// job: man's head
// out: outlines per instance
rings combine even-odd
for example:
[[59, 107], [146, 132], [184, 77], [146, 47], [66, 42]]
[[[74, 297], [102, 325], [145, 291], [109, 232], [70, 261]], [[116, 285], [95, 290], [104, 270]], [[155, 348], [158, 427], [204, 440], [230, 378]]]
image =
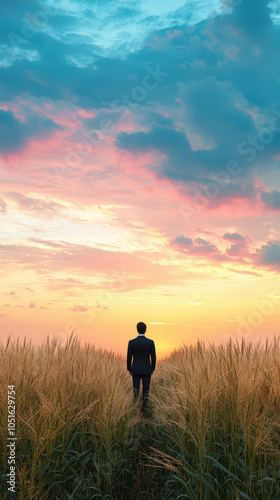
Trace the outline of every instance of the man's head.
[[139, 334], [145, 334], [146, 330], [146, 324], [142, 322], [139, 322], [137, 325], [137, 330]]

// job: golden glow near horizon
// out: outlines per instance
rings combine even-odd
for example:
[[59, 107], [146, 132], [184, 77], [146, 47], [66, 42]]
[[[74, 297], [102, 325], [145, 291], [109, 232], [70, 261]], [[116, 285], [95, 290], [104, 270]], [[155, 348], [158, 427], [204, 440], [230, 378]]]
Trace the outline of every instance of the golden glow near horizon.
[[[160, 265], [170, 271], [170, 284], [166, 284], [169, 274], [163, 281], [155, 263], [155, 277], [152, 273], [153, 263], [143, 273], [134, 264], [127, 266], [128, 261], [122, 254], [119, 267], [107, 272], [97, 260], [93, 274], [78, 268], [85, 263], [71, 254], [72, 246], [43, 243], [35, 239], [20, 247], [18, 268], [9, 265], [2, 280], [2, 295], [3, 299], [1, 319], [3, 339], [10, 333], [15, 338], [25, 336], [39, 343], [43, 342], [47, 335], [56, 336], [64, 342], [72, 331], [83, 342], [88, 342], [125, 355], [128, 340], [137, 336], [136, 325], [137, 321], [145, 321], [147, 328], [146, 337], [154, 339], [159, 360], [178, 347], [195, 343], [197, 339], [224, 342], [231, 336], [239, 338], [244, 335], [249, 341], [278, 333], [280, 291], [276, 274], [267, 272], [260, 276], [242, 274], [226, 267], [216, 267], [208, 264], [195, 267], [175, 261], [173, 255], [168, 260], [169, 250], [165, 255], [166, 263]], [[42, 259], [32, 261], [31, 269], [23, 262], [25, 246], [36, 255], [41, 255]], [[70, 273], [64, 267], [70, 255], [77, 267]], [[98, 258], [108, 258], [101, 253]], [[86, 247], [85, 259], [90, 248]], [[59, 263], [57, 268], [56, 257]]]

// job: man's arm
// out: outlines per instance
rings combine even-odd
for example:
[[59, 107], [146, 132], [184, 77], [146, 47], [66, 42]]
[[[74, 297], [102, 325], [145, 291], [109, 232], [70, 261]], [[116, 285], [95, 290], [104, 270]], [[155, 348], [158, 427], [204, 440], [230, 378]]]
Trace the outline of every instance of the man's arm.
[[156, 363], [156, 354], [154, 340], [153, 343], [151, 353], [152, 366], [150, 367], [152, 367], [152, 371], [156, 370], [155, 369]]
[[131, 366], [132, 356], [132, 352], [130, 344], [130, 342], [128, 343], [127, 358], [127, 369], [130, 373], [131, 371]]

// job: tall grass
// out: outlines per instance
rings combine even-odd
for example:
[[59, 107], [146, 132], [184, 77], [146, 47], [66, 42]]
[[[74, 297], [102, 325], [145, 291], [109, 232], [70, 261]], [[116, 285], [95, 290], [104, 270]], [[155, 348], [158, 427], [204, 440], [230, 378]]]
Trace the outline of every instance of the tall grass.
[[35, 346], [30, 342], [8, 341], [6, 345], [0, 343], [0, 358], [1, 378], [0, 394], [1, 498], [15, 498], [6, 496], [7, 450], [7, 385], [15, 384], [16, 389], [17, 469], [17, 498], [24, 500], [113, 499], [128, 500], [179, 499], [280, 499], [280, 336], [264, 346], [229, 341], [225, 347], [209, 345], [199, 342], [194, 346], [177, 349], [167, 358], [158, 362], [151, 381], [148, 416], [141, 416], [141, 393], [137, 402], [133, 403], [132, 380], [126, 370], [126, 363], [123, 357], [88, 344], [82, 346], [73, 334], [65, 345], [48, 338], [43, 346]]
[[160, 435], [157, 446], [162, 452], [156, 461], [174, 472], [172, 483], [182, 494], [182, 498], [233, 499], [240, 498], [273, 499], [280, 498], [280, 357], [279, 338], [272, 341], [264, 346], [248, 344], [242, 339], [241, 343], [229, 341], [225, 347], [211, 345], [206, 348], [204, 343], [199, 342], [193, 347], [185, 347], [174, 351], [157, 372], [155, 377], [152, 397], [154, 408], [154, 423], [170, 444], [169, 454], [160, 447], [162, 440]]

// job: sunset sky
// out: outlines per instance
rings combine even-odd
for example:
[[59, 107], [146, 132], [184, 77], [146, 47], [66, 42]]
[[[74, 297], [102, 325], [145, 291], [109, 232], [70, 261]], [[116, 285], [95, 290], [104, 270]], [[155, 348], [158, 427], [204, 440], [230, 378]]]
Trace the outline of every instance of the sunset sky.
[[136, 323], [143, 320], [147, 325], [147, 336], [155, 341], [158, 359], [184, 344], [195, 343], [198, 338], [206, 342], [223, 343], [231, 336], [251, 340], [270, 338], [280, 334], [280, 228], [279, 224], [280, 204], [280, 9], [277, 1], [253, 0], [213, 1], [145, 0], [13, 0], [0, 5], [0, 65], [1, 277], [0, 325], [2, 339], [27, 337], [41, 344], [48, 335], [64, 341], [73, 330], [80, 340], [126, 355], [128, 340], [137, 336]]

